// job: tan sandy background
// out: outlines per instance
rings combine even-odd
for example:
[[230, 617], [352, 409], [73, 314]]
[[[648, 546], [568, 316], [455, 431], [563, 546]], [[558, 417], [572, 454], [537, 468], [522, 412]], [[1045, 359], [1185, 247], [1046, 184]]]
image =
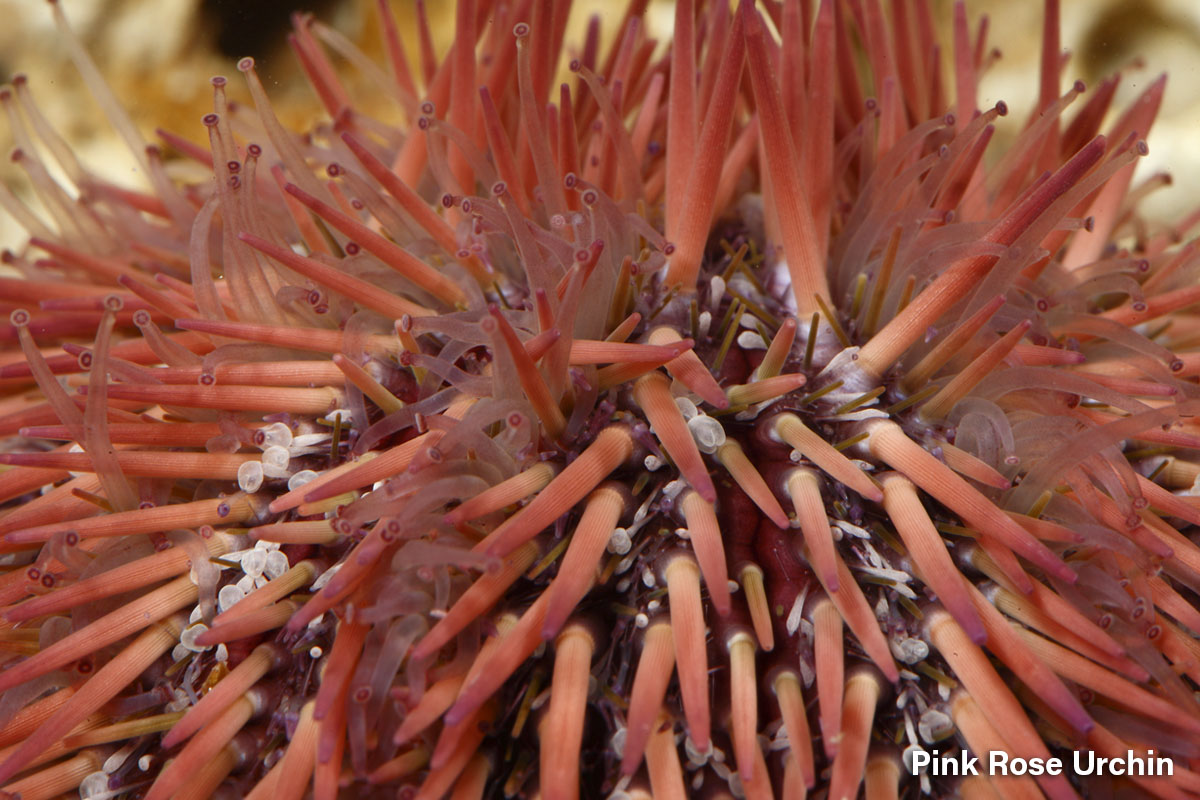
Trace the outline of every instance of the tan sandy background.
[[[1164, 70], [1171, 74], [1165, 105], [1150, 140], [1151, 154], [1141, 165], [1142, 177], [1164, 169], [1175, 176], [1175, 185], [1150, 196], [1145, 210], [1161, 218], [1178, 217], [1200, 203], [1200, 4], [1192, 0], [1063, 0], [1063, 44], [1072, 54], [1066, 78], [1080, 77], [1091, 85], [1115, 69], [1125, 76], [1118, 104], [1126, 102]], [[234, 97], [242, 90], [231, 57], [217, 52], [219, 32], [201, 4], [219, 5], [218, 0], [59, 0], [146, 137], [159, 125], [193, 138], [203, 138], [198, 120], [212, 102], [208, 78], [216, 74], [230, 75]], [[94, 169], [120, 180], [129, 176], [130, 158], [102, 120], [97, 106], [86, 95], [59, 41], [44, 0], [0, 0], [0, 82], [19, 72], [26, 73], [44, 110]], [[1042, 0], [976, 0], [967, 4], [973, 27], [983, 12], [991, 16], [990, 44], [1003, 52], [985, 79], [979, 102], [986, 105], [1005, 98], [1014, 112], [1009, 118], [1010, 132], [1035, 97], [1042, 10]], [[286, 45], [264, 46], [257, 59], [265, 84], [286, 118], [299, 127], [318, 109], [311, 93], [300, 79]], [[327, 0], [321, 17], [356, 40], [369, 52], [379, 52], [373, 0]], [[619, 17], [617, 0], [576, 0], [573, 23], [582, 27], [590, 11], [599, 10], [609, 22]], [[648, 17], [650, 27], [664, 38], [671, 27], [671, 3], [655, 2]], [[443, 42], [450, 27], [452, 3], [435, 1], [428, 3]], [[10, 220], [0, 213], [0, 246], [15, 246], [23, 237]], [[948, 40], [951, 2], [932, 0]], [[400, 21], [409, 23], [415, 16], [410, 0], [392, 0]], [[0, 154], [12, 147], [6, 123], [0, 122]], [[0, 159], [0, 176], [12, 180], [16, 170]], [[417, 53], [416, 33], [406, 29], [410, 54]], [[262, 40], [280, 42], [280, 35], [263, 30]], [[232, 8], [247, 0], [222, 0]]]

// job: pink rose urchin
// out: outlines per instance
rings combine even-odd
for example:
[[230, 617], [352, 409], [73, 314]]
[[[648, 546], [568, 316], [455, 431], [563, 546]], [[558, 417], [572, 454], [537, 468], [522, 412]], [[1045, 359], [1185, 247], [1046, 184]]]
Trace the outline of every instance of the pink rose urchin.
[[[34, 203], [0, 190], [0, 203], [31, 235], [26, 247], [5, 254], [0, 303], [11, 317], [0, 366], [0, 535], [0, 782], [9, 796], [331, 798], [857, 797], [1199, 796], [1200, 550], [1191, 537], [1200, 509], [1190, 490], [1200, 472], [1200, 335], [1197, 249], [1181, 242], [1197, 215], [1170, 229], [1139, 217], [1132, 177], [1165, 87], [1157, 80], [1126, 111], [1109, 115], [1116, 82], [1062, 89], [1057, 0], [1049, 0], [1035, 109], [1005, 154], [987, 152], [1003, 103], [978, 111], [976, 84], [993, 58], [985, 26], [954, 5], [952, 43], [939, 44], [928, 0], [677, 1], [670, 47], [647, 38], [644, 1], [632, 0], [610, 41], [594, 17], [582, 42], [564, 43], [570, 2], [459, 0], [452, 47], [439, 59], [419, 3], [420, 52], [409, 58], [387, 2], [378, 2], [382, 65], [324, 24], [300, 16], [290, 42], [328, 119], [303, 134], [282, 127], [248, 58], [235, 85], [213, 78], [213, 111], [196, 127], [145, 145], [52, 2], [63, 44], [140, 167], [141, 184], [121, 187], [95, 176], [45, 120], [23, 78], [0, 91]], [[1071, 750], [1146, 761], [1156, 775], [910, 776], [921, 753], [1071, 760]], [[212, 178], [183, 182], [175, 161], [211, 168]], [[343, 71], [376, 84], [373, 97], [346, 90]]]

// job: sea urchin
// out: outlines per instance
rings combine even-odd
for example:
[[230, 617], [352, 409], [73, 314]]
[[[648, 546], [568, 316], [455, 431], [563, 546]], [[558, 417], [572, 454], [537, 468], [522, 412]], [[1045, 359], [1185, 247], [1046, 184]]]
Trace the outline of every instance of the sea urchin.
[[[564, 43], [570, 0], [458, 0], [451, 50], [438, 58], [419, 2], [420, 54], [410, 60], [387, 0], [378, 0], [384, 67], [321, 22], [299, 16], [290, 42], [328, 119], [302, 135], [280, 124], [249, 58], [238, 64], [252, 104], [235, 103], [218, 77], [204, 127], [145, 146], [52, 1], [62, 38], [92, 92], [139, 162], [144, 186], [114, 186], [77, 161], [18, 76], [0, 95], [36, 205], [0, 189], [0, 204], [30, 231], [27, 247], [5, 254], [0, 303], [11, 316], [0, 364], [0, 504], [0, 783], [13, 798], [215, 797], [594, 798], [943, 796], [1200, 796], [1199, 550], [1186, 526], [1198, 524], [1200, 325], [1196, 243], [1179, 244], [1196, 215], [1169, 229], [1140, 218], [1132, 173], [1165, 88], [1161, 79], [1106, 126], [1116, 81], [1061, 91], [1057, 0], [1047, 0], [1041, 78], [1033, 114], [1001, 158], [986, 153], [1004, 104], [978, 111], [975, 87], [994, 55], [958, 1], [944, 67], [930, 0], [677, 0], [668, 47], [647, 37], [644, 0], [632, 0], [608, 42], [594, 17], [577, 49]], [[995, 750], [1011, 760], [1064, 759], [1062, 774], [964, 775], [948, 767]], [[347, 89], [335, 60], [376, 86], [373, 99]], [[1073, 751], [1116, 761], [1106, 771], [1071, 769]], [[212, 169], [205, 181], [179, 179], [179, 164]], [[385, 105], [405, 121], [399, 128], [369, 115]], [[1117, 768], [1142, 759], [1150, 774], [1123, 776]]]

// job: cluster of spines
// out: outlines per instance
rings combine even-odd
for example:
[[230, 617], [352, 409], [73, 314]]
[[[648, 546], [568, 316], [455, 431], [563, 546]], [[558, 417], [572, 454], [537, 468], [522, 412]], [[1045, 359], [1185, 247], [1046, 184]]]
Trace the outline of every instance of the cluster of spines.
[[[1104, 250], [1123, 218], [1133, 164], [1163, 92], [1157, 81], [1105, 137], [1096, 135], [1112, 92], [1098, 91], [1065, 129], [1058, 118], [1083, 87], [1058, 95], [1057, 4], [1049, 1], [1038, 112], [1004, 161], [985, 172], [980, 159], [1002, 107], [975, 115], [974, 84], [987, 58], [983, 29], [972, 43], [961, 3], [955, 7], [955, 115], [946, 117], [928, 4], [896, 4], [890, 22], [877, 2], [766, 5], [781, 48], [750, 4], [675, 5], [675, 47], [657, 64], [634, 2], [602, 64], [597, 23], [547, 115], [566, 6], [538, 1], [489, 18], [490, 4], [463, 0], [451, 51], [440, 63], [426, 46], [415, 77], [386, 3], [380, 3], [391, 74], [379, 76], [411, 118], [408, 137], [380, 126], [352, 105], [323, 46], [362, 62], [331, 29], [301, 19], [291, 43], [333, 124], [301, 141], [279, 126], [250, 60], [241, 61], [258, 113], [234, 107], [216, 79], [207, 148], [165, 135], [182, 154], [214, 167], [213, 187], [175, 187], [124, 117], [63, 23], [77, 61], [154, 184], [154, 195], [117, 189], [90, 176], [42, 122], [22, 80], [0, 98], [21, 111], [81, 194], [76, 202], [48, 177], [27, 134], [17, 156], [53, 218], [48, 225], [6, 194], [50, 267], [85, 282], [5, 281], [14, 299], [41, 311], [13, 310], [15, 353], [0, 378], [20, 388], [35, 380], [45, 402], [14, 393], [4, 429], [78, 444], [82, 451], [5, 454], [4, 497], [61, 484], [0, 518], [7, 551], [39, 554], [1, 579], [8, 639], [25, 657], [0, 674], [0, 687], [41, 694], [67, 666], [86, 678], [30, 704], [7, 727], [3, 777], [75, 748], [84, 753], [8, 786], [32, 797], [97, 770], [106, 744], [166, 732], [161, 746], [184, 745], [147, 791], [154, 798], [205, 792], [248, 763], [266, 730], [290, 729], [288, 748], [248, 796], [335, 795], [345, 761], [370, 783], [417, 781], [420, 796], [479, 796], [505, 765], [479, 750], [487, 729], [510, 719], [504, 697], [523, 696], [511, 732], [523, 729], [535, 692], [500, 691], [545, 642], [554, 643], [549, 702], [537, 726], [542, 796], [577, 794], [591, 663], [612, 647], [581, 604], [625, 564], [666, 595], [667, 616], [645, 619], [637, 667], [624, 655], [630, 698], [616, 775], [634, 776], [643, 757], [654, 795], [684, 796], [675, 714], [703, 763], [716, 714], [728, 714], [733, 766], [748, 797], [799, 796], [822, 780], [833, 796], [888, 796], [901, 778], [894, 753], [870, 754], [871, 731], [895, 725], [879, 704], [889, 685], [948, 711], [969, 747], [1048, 755], [1028, 709], [1066, 741], [1113, 755], [1146, 740], [1135, 715], [1086, 710], [1064, 679], [1179, 732], [1197, 733], [1196, 703], [1173, 668], [1195, 681], [1196, 590], [1200, 549], [1149, 509], [1196, 524], [1197, 508], [1147, 479], [1117, 446], [1134, 438], [1171, 451], [1197, 447], [1187, 307], [1198, 293], [1182, 283], [1192, 254], [1161, 234], [1116, 257]], [[189, 709], [129, 721], [99, 714], [181, 641], [201, 650], [277, 632], [298, 651], [267, 643], [208, 673], [215, 686]], [[719, 277], [709, 267], [711, 228], [757, 155], [768, 239], [778, 243], [778, 274], [741, 267], [743, 247]], [[252, 540], [285, 543], [295, 564], [226, 609], [216, 597], [222, 569], [247, 562]], [[130, 591], [139, 595], [53, 642], [33, 643], [22, 624]], [[867, 516], [888, 522], [888, 560], [835, 540]], [[117, 536], [146, 537], [156, 551], [86, 577]], [[761, 708], [777, 710], [789, 743], [782, 760], [761, 751]], [[683, 482], [632, 479], [631, 459], [648, 449]], [[1186, 797], [1199, 782], [1181, 761], [1174, 780], [1142, 783], [1161, 797]], [[674, 514], [690, 543], [653, 539], [646, 513]], [[864, 40], [878, 97], [865, 100], [849, 30]], [[1172, 350], [1128, 328], [1165, 317], [1178, 326]], [[1066, 780], [1016, 781], [1005, 792], [1073, 796]], [[958, 692], [942, 697], [893, 661], [901, 655]], [[481, 621], [525, 579], [535, 602]], [[47, 357], [37, 345], [97, 331], [92, 344]], [[1187, 487], [1191, 462], [1171, 459], [1160, 477]], [[912, 577], [938, 602], [918, 607], [899, 588]], [[621, 545], [613, 534], [632, 515], [642, 540]], [[304, 657], [320, 659], [317, 688], [305, 695]], [[937, 651], [949, 675], [917, 656], [912, 640]], [[818, 752], [804, 697], [815, 679]], [[390, 744], [370, 742], [381, 717], [396, 730]], [[89, 372], [73, 395], [54, 377]], [[866, 658], [845, 659], [843, 626]], [[440, 213], [417, 190], [432, 175]], [[243, 491], [206, 498], [204, 481]], [[256, 418], [287, 428], [280, 444]], [[920, 341], [958, 315], [931, 348]], [[664, 701], [675, 670], [680, 705]], [[763, 651], [791, 660], [763, 670]], [[281, 361], [299, 351], [331, 360]], [[27, 255], [5, 260], [32, 274]]]

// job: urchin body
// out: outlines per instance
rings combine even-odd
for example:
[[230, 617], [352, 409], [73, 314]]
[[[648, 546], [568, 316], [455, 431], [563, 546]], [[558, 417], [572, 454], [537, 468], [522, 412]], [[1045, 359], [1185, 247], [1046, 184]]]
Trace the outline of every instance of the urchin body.
[[[1192, 246], [1138, 218], [1129, 185], [1164, 86], [1159, 82], [1105, 130], [1111, 92], [1098, 92], [1062, 123], [1082, 84], [1059, 96], [1056, 2], [1047, 2], [1046, 57], [1036, 111], [1006, 157], [984, 159], [1002, 104], [978, 112], [974, 89], [989, 52], [956, 7], [952, 92], [943, 77], [928, 4], [676, 4], [673, 46], [658, 57], [634, 3], [605, 50], [596, 21], [558, 86], [566, 5], [535, 2], [512, 8], [462, 0], [450, 53], [409, 58], [386, 3], [380, 6], [386, 70], [312, 19], [299, 19], [292, 44], [330, 121], [300, 137], [279, 125], [250, 58], [240, 62], [254, 107], [234, 104], [217, 78], [203, 145], [163, 133], [168, 146], [214, 171], [205, 183], [174, 182], [157, 147], [145, 148], [59, 15], [63, 36], [146, 173], [150, 190], [123, 190], [91, 175], [44, 123], [22, 80], [4, 94], [44, 216], [5, 198], [34, 238], [5, 260], [23, 275], [4, 284], [14, 304], [1, 427], [24, 446], [2, 456], [4, 656], [0, 780], [24, 797], [120, 789], [134, 796], [518, 796], [870, 796], [910, 793], [1068, 797], [1091, 785], [1183, 798], [1198, 788], [1187, 743], [1200, 729], [1195, 697], [1200, 553], [1185, 526], [1200, 521], [1190, 496], [1198, 434]], [[1073, 748], [1111, 760], [1155, 749], [1174, 769], [1152, 776], [907, 774], [930, 750], [963, 760], [993, 750], [1042, 765]], [[332, 52], [368, 75], [407, 118], [401, 129], [380, 123], [342, 84]], [[55, 184], [41, 158], [58, 160], [70, 186]]]

